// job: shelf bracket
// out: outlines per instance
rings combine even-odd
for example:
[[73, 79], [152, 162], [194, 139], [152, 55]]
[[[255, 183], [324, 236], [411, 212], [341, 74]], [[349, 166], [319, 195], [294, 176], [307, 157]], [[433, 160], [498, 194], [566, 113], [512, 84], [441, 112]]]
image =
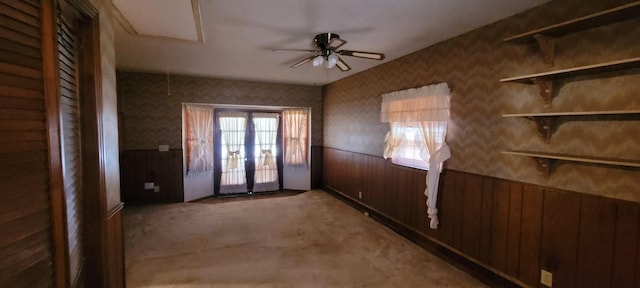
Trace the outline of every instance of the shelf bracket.
[[546, 109], [547, 108], [551, 107], [551, 104], [553, 96], [553, 80], [550, 79], [536, 78], [532, 81], [538, 86], [539, 90], [539, 95], [543, 98]]
[[545, 179], [549, 179], [548, 178], [551, 172], [552, 160], [553, 159], [542, 158], [536, 157], [532, 157], [535, 161], [537, 164], [537, 168], [540, 173], [542, 173]]
[[537, 130], [542, 139], [545, 143], [549, 143], [552, 134], [553, 124], [553, 118], [551, 117], [525, 117], [528, 119], [534, 122], [535, 122]]
[[533, 36], [535, 39], [537, 43], [545, 61], [549, 66], [553, 66], [554, 64], [555, 50], [555, 39], [541, 34], [537, 34]]

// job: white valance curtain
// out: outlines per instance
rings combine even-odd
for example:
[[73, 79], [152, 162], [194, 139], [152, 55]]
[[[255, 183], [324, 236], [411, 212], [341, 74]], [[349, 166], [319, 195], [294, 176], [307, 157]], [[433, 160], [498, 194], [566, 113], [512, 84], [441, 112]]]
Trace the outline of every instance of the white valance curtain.
[[307, 166], [308, 127], [309, 109], [287, 109], [283, 111], [284, 125], [285, 157], [285, 164], [288, 166]]
[[446, 134], [449, 117], [450, 90], [446, 82], [417, 88], [389, 93], [382, 96], [381, 121], [390, 123], [390, 130], [385, 139], [384, 158], [393, 157], [394, 152], [402, 141], [402, 127], [419, 125], [424, 142], [421, 145], [421, 157], [429, 163], [429, 170], [426, 179], [427, 213], [430, 220], [430, 227], [436, 230], [438, 223], [437, 196], [441, 164], [451, 156], [449, 148], [445, 141]]
[[212, 107], [199, 105], [185, 105], [185, 121], [187, 169], [187, 175], [208, 172], [213, 170], [213, 111]]

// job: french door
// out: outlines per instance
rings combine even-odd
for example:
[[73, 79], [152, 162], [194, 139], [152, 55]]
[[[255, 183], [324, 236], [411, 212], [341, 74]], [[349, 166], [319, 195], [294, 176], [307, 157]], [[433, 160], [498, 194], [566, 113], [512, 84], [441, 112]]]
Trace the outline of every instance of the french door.
[[214, 171], [214, 195], [218, 196], [238, 194], [250, 194], [254, 192], [279, 191], [282, 187], [282, 152], [281, 145], [282, 131], [279, 113], [269, 112], [241, 111], [229, 111], [221, 110], [215, 112]]

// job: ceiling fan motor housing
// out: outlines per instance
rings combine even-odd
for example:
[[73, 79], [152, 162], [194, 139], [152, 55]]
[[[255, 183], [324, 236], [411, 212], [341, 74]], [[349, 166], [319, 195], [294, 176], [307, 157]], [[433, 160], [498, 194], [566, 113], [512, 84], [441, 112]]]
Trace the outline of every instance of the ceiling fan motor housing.
[[330, 43], [332, 39], [337, 38], [339, 39], [341, 37], [337, 34], [333, 33], [320, 33], [322, 34], [317, 34], [314, 39], [314, 42], [317, 47], [322, 51], [323, 56], [327, 56], [327, 55], [331, 49], [330, 48], [329, 43]]

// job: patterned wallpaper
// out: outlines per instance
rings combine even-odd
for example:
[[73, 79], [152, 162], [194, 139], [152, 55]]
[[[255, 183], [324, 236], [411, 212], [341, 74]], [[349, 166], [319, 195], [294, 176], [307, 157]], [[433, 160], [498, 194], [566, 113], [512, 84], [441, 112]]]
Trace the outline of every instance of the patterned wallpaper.
[[198, 103], [306, 107], [311, 107], [312, 119], [312, 145], [322, 145], [323, 136], [322, 88], [320, 87], [217, 79], [171, 75], [168, 86], [167, 76], [162, 74], [153, 74], [118, 71], [117, 76], [118, 101], [121, 126], [121, 150], [152, 149], [158, 149], [158, 145], [170, 145], [170, 149], [181, 148], [182, 124], [182, 103]]
[[599, 1], [555, 0], [533, 9], [437, 44], [403, 57], [325, 86], [324, 103], [324, 146], [378, 156], [382, 156], [384, 136], [388, 130], [388, 125], [379, 122], [381, 94], [446, 81], [452, 89], [451, 118], [447, 139], [452, 151], [452, 157], [445, 165], [450, 169], [537, 184], [545, 186], [640, 202], [640, 169], [557, 162], [553, 167], [554, 171], [547, 180], [537, 171], [535, 161], [529, 158], [504, 155], [499, 151], [514, 149], [640, 160], [640, 116], [615, 117], [609, 116], [558, 118], [550, 143], [545, 143], [538, 135], [532, 121], [522, 118], [502, 118], [501, 114], [537, 112], [640, 109], [640, 69], [602, 75], [598, 77], [577, 77], [558, 82], [552, 107], [545, 108], [535, 86], [498, 82], [503, 78], [640, 56], [640, 18], [630, 20], [561, 37], [556, 41], [556, 56], [554, 68], [545, 64], [535, 44], [530, 45], [503, 43], [503, 38], [617, 6], [629, 1]]

